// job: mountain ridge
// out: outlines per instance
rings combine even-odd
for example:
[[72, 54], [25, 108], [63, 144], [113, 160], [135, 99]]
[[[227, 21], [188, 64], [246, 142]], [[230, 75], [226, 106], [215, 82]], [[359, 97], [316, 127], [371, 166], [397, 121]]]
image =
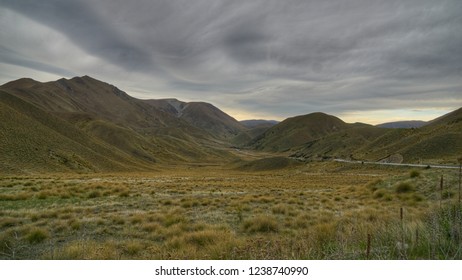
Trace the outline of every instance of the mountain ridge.
[[[47, 165], [54, 170], [97, 171], [154, 169], [156, 164], [173, 164], [193, 162], [224, 161], [234, 158], [213, 135], [180, 119], [161, 111], [141, 100], [134, 98], [112, 85], [85, 76], [68, 79], [63, 79], [53, 82], [42, 83], [29, 79], [20, 79], [0, 86], [0, 101], [5, 112], [17, 112], [14, 123], [7, 115], [2, 114], [3, 129], [10, 132], [0, 144], [0, 148], [11, 155], [5, 161], [6, 166], [26, 166], [30, 169], [43, 170]], [[40, 139], [45, 149], [30, 155], [37, 158], [32, 161], [41, 162], [41, 166], [30, 166], [26, 151], [30, 150], [27, 145], [23, 145], [19, 136], [26, 138], [24, 127], [28, 127], [30, 138]], [[90, 150], [97, 154], [99, 150], [104, 151], [104, 157], [118, 163], [126, 162], [127, 164], [118, 164], [120, 168], [111, 168], [102, 157], [95, 160], [89, 155], [84, 157], [83, 161], [92, 168], [85, 168], [78, 164], [74, 155], [87, 154], [84, 150]], [[47, 146], [68, 165], [63, 164], [61, 170], [54, 162], [53, 156], [47, 152]], [[81, 145], [70, 144], [66, 139], [79, 139]], [[14, 150], [21, 151], [22, 157], [13, 157]], [[54, 142], [67, 143], [59, 146]], [[37, 124], [35, 129], [31, 122]], [[44, 138], [38, 134], [44, 135], [49, 136]], [[72, 136], [67, 135], [72, 131]]]
[[419, 128], [428, 124], [429, 123], [424, 121], [418, 120], [412, 120], [408, 121], [399, 121], [383, 123], [375, 126], [385, 128]]
[[238, 121], [212, 104], [204, 102], [184, 102], [174, 98], [143, 100], [132, 97], [115, 86], [87, 76], [42, 83], [25, 77], [0, 86], [0, 134], [2, 138], [0, 145], [0, 172], [109, 172], [154, 170], [163, 166], [217, 164], [221, 165], [242, 160], [242, 154], [233, 150], [245, 149], [269, 159], [243, 165], [244, 169], [251, 166], [260, 169], [290, 167], [292, 161], [280, 160], [288, 156], [304, 162], [337, 158], [361, 159], [375, 161], [397, 154], [405, 162], [419, 162], [423, 160], [438, 162], [454, 162], [462, 153], [462, 108], [440, 117], [419, 128], [385, 128], [359, 123], [346, 123], [338, 117], [318, 112], [288, 118], [278, 123], [262, 120]]

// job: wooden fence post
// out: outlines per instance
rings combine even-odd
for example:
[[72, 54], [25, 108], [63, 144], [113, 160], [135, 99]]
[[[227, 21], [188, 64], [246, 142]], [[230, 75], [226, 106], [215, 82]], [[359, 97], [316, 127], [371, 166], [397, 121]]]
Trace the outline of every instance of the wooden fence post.
[[371, 244], [371, 234], [367, 234], [367, 243], [366, 254], [366, 258], [368, 259], [370, 258]]
[[440, 209], [442, 205], [443, 195], [443, 186], [444, 182], [443, 175], [441, 175], [440, 184]]

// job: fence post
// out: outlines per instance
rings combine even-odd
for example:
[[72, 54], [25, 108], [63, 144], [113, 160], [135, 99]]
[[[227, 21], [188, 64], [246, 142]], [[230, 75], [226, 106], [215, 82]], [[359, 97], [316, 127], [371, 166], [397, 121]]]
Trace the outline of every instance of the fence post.
[[370, 258], [371, 242], [371, 234], [367, 234], [367, 242], [366, 255], [366, 259], [369, 259]]
[[440, 209], [442, 205], [443, 195], [443, 186], [444, 182], [443, 175], [441, 175], [440, 184]]
[[462, 158], [460, 158], [459, 161], [459, 192], [458, 201], [460, 205], [461, 202], [461, 189], [462, 173]]

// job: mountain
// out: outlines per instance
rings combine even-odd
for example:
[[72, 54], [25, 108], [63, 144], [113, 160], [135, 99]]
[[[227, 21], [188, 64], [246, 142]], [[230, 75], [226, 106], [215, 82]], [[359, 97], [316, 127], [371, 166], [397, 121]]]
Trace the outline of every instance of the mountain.
[[240, 121], [241, 124], [250, 129], [256, 128], [259, 127], [264, 127], [268, 128], [273, 126], [279, 123], [279, 121], [271, 120], [263, 120], [259, 119], [261, 120], [246, 120]]
[[340, 131], [347, 127], [347, 124], [338, 118], [333, 116], [318, 112], [306, 115], [289, 118], [270, 128], [251, 142], [249, 146], [258, 150], [274, 152], [280, 152], [287, 151], [293, 148], [304, 144], [310, 141], [320, 138], [333, 132]]
[[425, 162], [427, 161], [445, 163], [456, 163], [458, 157], [462, 156], [462, 108], [454, 111], [432, 121], [427, 125], [417, 129], [413, 129], [402, 131], [392, 131], [388, 137], [391, 142], [385, 146], [387, 150], [394, 150], [403, 155], [404, 160], [410, 162]]
[[386, 128], [418, 128], [423, 126], [427, 124], [427, 122], [423, 121], [415, 120], [411, 120], [413, 121], [404, 121], [390, 122], [377, 125], [377, 127]]
[[2, 140], [0, 144], [1, 158], [0, 171], [39, 172], [44, 170], [53, 171], [75, 171], [79, 172], [98, 171], [149, 170], [160, 164], [171, 164], [216, 161], [225, 161], [234, 156], [223, 149], [222, 144], [216, 140], [217, 137], [206, 131], [157, 108], [146, 101], [134, 98], [112, 85], [85, 76], [69, 79], [61, 79], [54, 82], [42, 83], [29, 79], [22, 79], [8, 83], [0, 87], [1, 125]]
[[[28, 79], [20, 79], [0, 86], [0, 173], [85, 172], [151, 171], [166, 166], [216, 164], [244, 162], [243, 168], [255, 170], [268, 170], [296, 166], [294, 158], [300, 161], [327, 159], [336, 157], [375, 161], [392, 159], [409, 162], [455, 163], [462, 154], [462, 108], [440, 117], [419, 128], [405, 129], [384, 128], [359, 123], [349, 124], [336, 117], [322, 113], [315, 113], [289, 118], [277, 124], [265, 121], [249, 121], [239, 122], [211, 104], [200, 102], [183, 102], [175, 99], [145, 100], [136, 99], [114, 86], [87, 76], [44, 83]], [[245, 148], [265, 152], [257, 155], [255, 162], [246, 162], [245, 154], [229, 147]]]
[[388, 133], [390, 129], [381, 128], [370, 125], [357, 123], [355, 124], [348, 124], [340, 131], [334, 132], [317, 139], [312, 140], [298, 148], [290, 155], [293, 157], [304, 160], [315, 160], [336, 158], [349, 159], [363, 159], [368, 158], [368, 150], [361, 152], [361, 148], [368, 146], [377, 139]]
[[348, 124], [335, 117], [321, 113], [316, 113], [290, 118], [272, 127], [249, 143], [247, 147], [269, 152], [284, 152], [294, 158], [304, 161], [319, 160], [337, 158], [376, 161], [392, 158], [407, 162], [456, 163], [458, 158], [462, 155], [462, 108], [434, 120], [419, 128], [404, 129], [386, 128], [359, 123]]
[[232, 139], [240, 133], [246, 130], [245, 126], [244, 126], [236, 120], [216, 107], [211, 104], [203, 102], [183, 102], [176, 99], [161, 99], [159, 100], [147, 100], [146, 102], [152, 105], [160, 110], [178, 118], [193, 126], [208, 132], [219, 139], [228, 140]]

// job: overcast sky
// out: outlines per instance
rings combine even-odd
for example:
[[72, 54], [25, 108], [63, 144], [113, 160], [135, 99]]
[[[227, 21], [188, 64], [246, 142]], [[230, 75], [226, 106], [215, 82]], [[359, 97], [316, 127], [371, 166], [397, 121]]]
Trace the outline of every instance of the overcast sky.
[[462, 0], [218, 0], [17, 0], [0, 0], [0, 84], [23, 77], [44, 81], [87, 75], [115, 85], [135, 97], [155, 99], [173, 97], [186, 101], [204, 101], [212, 103], [237, 119], [261, 118], [281, 120], [288, 117], [320, 111], [336, 115], [349, 122], [360, 121], [374, 123], [402, 119], [430, 119], [462, 106]]

